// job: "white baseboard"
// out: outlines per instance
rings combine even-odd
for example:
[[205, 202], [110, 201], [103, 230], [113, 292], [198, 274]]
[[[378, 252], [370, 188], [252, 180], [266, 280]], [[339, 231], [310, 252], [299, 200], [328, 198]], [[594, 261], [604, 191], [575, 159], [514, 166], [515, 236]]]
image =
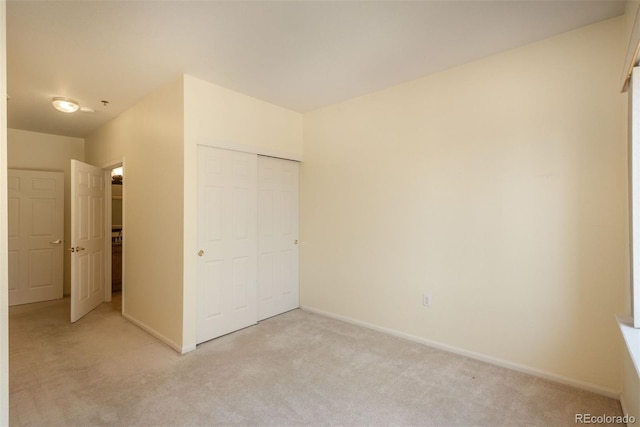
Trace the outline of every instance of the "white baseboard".
[[192, 345], [187, 345], [182, 347], [182, 351], [181, 353], [183, 354], [196, 350], [196, 344], [190, 344]]
[[[152, 328], [141, 322], [128, 314], [123, 312], [122, 316], [129, 321], [139, 327], [159, 340], [170, 347], [178, 353], [183, 354], [191, 350], [182, 347], [176, 343], [172, 340], [161, 334]], [[194, 347], [192, 350], [195, 350], [195, 345]]]
[[[625, 395], [626, 394], [622, 393], [620, 395], [620, 402], [623, 416], [624, 415], [629, 414], [628, 410], [627, 409], [628, 407], [626, 403]], [[626, 424], [627, 426], [628, 427], [636, 426], [637, 424], [635, 422], [632, 424], [628, 423]]]
[[308, 306], [301, 306], [301, 309], [338, 320], [388, 334], [442, 350], [513, 370], [517, 371], [592, 392], [615, 399], [620, 399], [620, 392], [608, 388], [545, 371], [541, 370], [535, 368], [467, 350], [435, 341], [419, 337], [395, 330], [379, 326], [362, 321], [328, 312]]

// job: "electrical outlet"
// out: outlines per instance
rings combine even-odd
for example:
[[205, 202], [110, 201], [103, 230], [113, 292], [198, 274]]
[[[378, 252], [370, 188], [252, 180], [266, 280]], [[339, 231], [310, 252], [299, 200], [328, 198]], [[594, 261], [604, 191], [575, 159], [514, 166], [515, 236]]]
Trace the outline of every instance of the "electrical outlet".
[[425, 293], [424, 295], [423, 293], [423, 305], [426, 306], [431, 306], [431, 296]]

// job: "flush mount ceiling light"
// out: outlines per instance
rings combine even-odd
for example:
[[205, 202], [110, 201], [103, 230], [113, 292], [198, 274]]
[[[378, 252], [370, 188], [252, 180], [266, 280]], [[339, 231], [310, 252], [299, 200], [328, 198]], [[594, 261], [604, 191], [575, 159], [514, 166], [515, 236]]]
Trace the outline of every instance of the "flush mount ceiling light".
[[53, 97], [52, 102], [53, 106], [59, 111], [66, 113], [73, 113], [79, 110], [80, 108], [78, 101], [65, 97]]

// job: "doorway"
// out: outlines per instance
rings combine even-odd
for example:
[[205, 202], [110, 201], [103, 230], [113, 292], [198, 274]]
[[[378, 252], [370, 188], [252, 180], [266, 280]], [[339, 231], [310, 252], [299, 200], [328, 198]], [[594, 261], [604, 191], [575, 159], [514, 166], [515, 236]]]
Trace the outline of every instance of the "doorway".
[[123, 235], [123, 196], [123, 168], [120, 166], [111, 170], [111, 228], [111, 240], [112, 252], [111, 269], [112, 273], [111, 282], [111, 294], [121, 293], [122, 289], [122, 245], [124, 240]]
[[75, 322], [104, 302], [110, 302], [112, 298], [112, 247], [114, 242], [121, 246], [121, 259], [124, 254], [124, 214], [120, 222], [116, 236], [112, 233], [112, 181], [116, 181], [122, 186], [123, 160], [101, 167], [71, 159], [71, 239], [72, 243], [71, 276], [71, 321]]
[[125, 245], [124, 190], [124, 161], [120, 160], [104, 167], [107, 185], [107, 190], [105, 194], [105, 215], [108, 238], [105, 242], [107, 256], [105, 294], [105, 301], [109, 302], [113, 300], [119, 307], [122, 314], [124, 306], [124, 255]]

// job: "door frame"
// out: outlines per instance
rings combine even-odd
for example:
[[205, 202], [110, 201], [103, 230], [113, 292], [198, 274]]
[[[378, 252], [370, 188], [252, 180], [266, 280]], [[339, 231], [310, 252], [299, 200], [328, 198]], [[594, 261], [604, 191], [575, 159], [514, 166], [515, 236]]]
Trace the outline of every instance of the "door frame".
[[[111, 171], [115, 168], [122, 167], [124, 176], [125, 164], [125, 157], [113, 160], [105, 163], [100, 166], [104, 171], [105, 177], [105, 182], [110, 184], [105, 186], [105, 211], [104, 215], [105, 219], [105, 236], [109, 236], [105, 240], [105, 302], [110, 302], [112, 299], [112, 242], [111, 238], [112, 232], [112, 200]], [[121, 313], [124, 313], [125, 301], [125, 278], [124, 274], [125, 270], [125, 239], [123, 239], [122, 246], [122, 289], [121, 293], [122, 297]], [[125, 215], [124, 211], [125, 201], [125, 186], [123, 181], [122, 207], [123, 205], [122, 220], [123, 231], [125, 228]]]

